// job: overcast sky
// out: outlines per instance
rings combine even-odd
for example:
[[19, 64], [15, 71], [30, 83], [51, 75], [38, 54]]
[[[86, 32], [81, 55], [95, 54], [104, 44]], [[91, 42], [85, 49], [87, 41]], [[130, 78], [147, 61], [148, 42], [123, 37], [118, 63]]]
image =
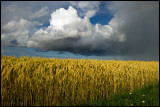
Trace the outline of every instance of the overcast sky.
[[35, 53], [38, 52], [45, 51], [45, 54], [54, 54], [49, 52], [64, 52], [61, 54], [68, 55], [67, 52], [68, 52], [76, 56], [82, 55], [87, 57], [92, 56], [98, 57], [117, 56], [124, 56], [132, 59], [139, 60], [159, 60], [159, 1], [1, 1], [1, 54], [12, 55], [6, 53], [13, 53], [12, 49], [7, 47], [13, 46], [14, 48], [15, 56], [26, 56], [25, 52], [21, 52], [22, 48], [25, 47], [23, 51], [28, 51], [27, 49], [33, 48], [37, 50], [31, 54], [33, 55], [28, 54], [26, 55], [35, 56], [39, 56]]

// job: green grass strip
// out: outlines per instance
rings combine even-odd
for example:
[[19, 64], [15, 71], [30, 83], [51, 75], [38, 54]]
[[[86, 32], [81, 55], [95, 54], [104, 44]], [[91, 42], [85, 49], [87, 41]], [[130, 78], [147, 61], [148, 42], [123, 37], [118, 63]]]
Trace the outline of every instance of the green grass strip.
[[110, 99], [106, 101], [101, 99], [101, 100], [93, 102], [90, 102], [90, 103], [86, 105], [81, 105], [84, 106], [159, 106], [159, 82], [157, 85], [151, 86], [153, 85], [147, 86], [146, 86], [142, 88], [136, 90], [132, 93], [124, 92], [118, 95], [112, 96]]

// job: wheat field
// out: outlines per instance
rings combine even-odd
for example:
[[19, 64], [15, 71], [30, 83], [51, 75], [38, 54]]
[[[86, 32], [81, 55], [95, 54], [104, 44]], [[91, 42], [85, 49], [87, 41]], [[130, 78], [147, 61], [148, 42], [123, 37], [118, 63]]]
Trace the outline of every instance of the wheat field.
[[71, 105], [86, 104], [91, 101], [95, 101], [101, 98], [106, 100], [112, 95], [120, 93], [124, 91], [132, 92], [135, 89], [152, 84], [156, 84], [159, 80], [159, 61], [120, 61], [108, 60], [74, 59], [63, 59], [32, 57], [22, 57], [18, 58], [9, 56], [1, 56], [1, 106], [7, 106], [11, 105], [26, 106], [28, 105], [33, 106], [45, 106], [50, 105], [54, 106], [67, 105]]

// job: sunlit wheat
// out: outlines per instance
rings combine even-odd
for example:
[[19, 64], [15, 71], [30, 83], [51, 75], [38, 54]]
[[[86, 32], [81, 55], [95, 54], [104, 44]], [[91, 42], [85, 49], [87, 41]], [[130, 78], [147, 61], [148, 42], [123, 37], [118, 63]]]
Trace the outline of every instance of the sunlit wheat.
[[39, 106], [44, 105], [54, 105], [58, 106], [61, 105], [69, 105], [86, 104], [91, 101], [97, 101], [101, 98], [107, 100], [111, 95], [119, 93], [123, 90], [127, 91], [128, 93], [132, 93], [136, 89], [146, 85], [154, 84], [159, 82], [159, 62], [131, 61], [112, 61], [98, 60], [76, 59], [59, 59], [51, 58], [51, 59], [36, 57], [30, 58], [32, 57], [21, 57], [19, 58], [7, 56], [1, 56], [1, 105], [5, 106], [10, 105], [18, 105], [22, 106], [31, 105]]

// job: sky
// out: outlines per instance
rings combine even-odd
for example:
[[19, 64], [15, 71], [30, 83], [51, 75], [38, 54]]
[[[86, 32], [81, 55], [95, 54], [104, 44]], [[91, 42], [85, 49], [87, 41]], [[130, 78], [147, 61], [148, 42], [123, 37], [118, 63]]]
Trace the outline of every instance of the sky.
[[1, 55], [14, 56], [18, 57], [23, 56], [35, 56], [51, 58], [51, 57], [62, 58], [74, 58], [78, 59], [83, 58], [87, 59], [122, 60], [134, 60], [155, 61], [159, 61], [159, 1], [1, 1]]

